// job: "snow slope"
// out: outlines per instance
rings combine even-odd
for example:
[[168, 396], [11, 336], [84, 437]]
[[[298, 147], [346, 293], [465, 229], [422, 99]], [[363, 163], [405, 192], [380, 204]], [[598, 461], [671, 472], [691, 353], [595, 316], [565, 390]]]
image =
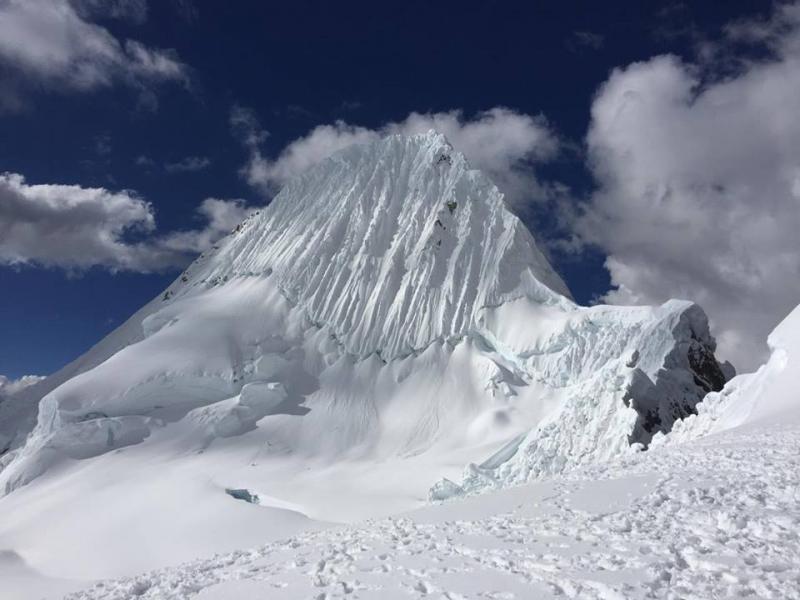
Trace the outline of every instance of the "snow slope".
[[726, 432], [705, 439], [628, 456], [613, 462], [584, 467], [552, 479], [423, 509], [397, 517], [301, 534], [284, 540], [133, 577], [103, 583], [69, 597], [73, 600], [103, 600], [128, 598], [230, 600], [247, 597], [294, 598], [447, 598], [451, 599], [512, 598], [648, 599], [769, 598], [788, 600], [800, 598], [799, 540], [796, 532], [800, 523], [800, 431], [795, 418], [792, 426]]
[[143, 336], [141, 325], [142, 318], [151, 312], [157, 304], [154, 300], [138, 311], [126, 322], [97, 344], [88, 352], [50, 376], [27, 387], [0, 402], [0, 469], [3, 464], [3, 454], [18, 447], [24, 443], [26, 437], [35, 425], [38, 409], [38, 402], [47, 394], [71, 378], [95, 367], [120, 350], [141, 340]]
[[68, 597], [72, 600], [171, 599], [195, 598], [204, 600], [340, 598], [377, 599], [446, 598], [454, 600], [488, 598], [613, 600], [657, 598], [704, 600], [711, 598], [770, 598], [788, 600], [800, 598], [797, 528], [800, 524], [800, 465], [798, 461], [798, 429], [773, 434], [762, 430], [759, 435], [730, 435], [635, 456], [597, 468], [583, 468], [570, 475], [429, 508], [398, 517], [302, 534], [284, 540], [99, 585]]
[[712, 393], [698, 406], [699, 414], [677, 423], [670, 434], [659, 435], [647, 452], [630, 453], [613, 461], [584, 466], [543, 481], [423, 508], [394, 518], [305, 533], [278, 542], [102, 584], [70, 596], [71, 600], [105, 600], [129, 598], [231, 600], [245, 597], [294, 598], [446, 598], [450, 599], [515, 598], [647, 599], [770, 598], [790, 600], [800, 598], [800, 536], [800, 399], [794, 382], [800, 357], [800, 306], [770, 335], [771, 359], [756, 373], [736, 377], [721, 394]]
[[535, 479], [629, 454], [691, 412], [707, 391], [720, 389], [728, 376], [713, 357], [714, 345], [703, 311], [688, 302], [672, 301], [658, 307], [578, 307], [525, 228], [504, 206], [502, 195], [439, 135], [432, 132], [345, 149], [287, 185], [267, 208], [249, 218], [186, 270], [167, 290], [77, 361], [0, 407], [0, 431], [7, 449], [0, 457], [0, 547], [43, 578], [89, 580], [116, 577], [339, 522], [382, 517], [422, 506], [427, 501]]

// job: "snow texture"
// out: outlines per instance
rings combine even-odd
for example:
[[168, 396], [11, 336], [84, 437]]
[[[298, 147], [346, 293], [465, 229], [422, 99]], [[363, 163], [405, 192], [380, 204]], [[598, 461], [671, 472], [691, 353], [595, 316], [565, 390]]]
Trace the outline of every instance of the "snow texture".
[[773, 356], [757, 373], [740, 376], [699, 405], [699, 414], [676, 424], [672, 432], [655, 440], [648, 452], [632, 452], [613, 461], [584, 466], [547, 480], [422, 509], [397, 517], [302, 534], [284, 540], [125, 579], [104, 582], [68, 597], [72, 600], [104, 600], [133, 598], [228, 600], [243, 597], [298, 598], [446, 598], [452, 600], [488, 598], [674, 599], [753, 598], [800, 599], [800, 536], [800, 407], [794, 381], [800, 352], [800, 306], [768, 337]]
[[793, 425], [713, 436], [700, 441], [630, 455], [614, 462], [577, 469], [566, 476], [358, 525], [310, 532], [248, 550], [242, 550], [120, 580], [108, 581], [67, 597], [71, 600], [119, 600], [132, 598], [226, 600], [261, 597], [273, 599], [395, 599], [428, 597], [455, 600], [494, 598], [571, 598], [593, 600], [753, 598], [800, 599], [800, 538], [800, 429], [795, 418]]

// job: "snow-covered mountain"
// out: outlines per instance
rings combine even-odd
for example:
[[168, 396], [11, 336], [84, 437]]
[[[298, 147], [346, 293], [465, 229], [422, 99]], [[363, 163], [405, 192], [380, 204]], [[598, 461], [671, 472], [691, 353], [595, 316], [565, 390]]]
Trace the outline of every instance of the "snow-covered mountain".
[[[676, 300], [657, 307], [577, 306], [522, 222], [506, 209], [501, 192], [437, 134], [432, 132], [345, 149], [288, 184], [267, 208], [253, 215], [190, 266], [172, 285], [76, 362], [0, 405], [0, 491], [0, 545], [51, 576], [87, 579], [120, 575], [272, 539], [327, 521], [350, 521], [400, 512], [440, 499], [526, 481], [634, 453], [690, 413], [707, 392], [720, 390], [733, 373], [714, 359], [714, 341], [701, 308]], [[125, 557], [106, 550], [124, 547]], [[148, 524], [131, 532], [131, 522]], [[59, 514], [58, 523], [41, 516]]]

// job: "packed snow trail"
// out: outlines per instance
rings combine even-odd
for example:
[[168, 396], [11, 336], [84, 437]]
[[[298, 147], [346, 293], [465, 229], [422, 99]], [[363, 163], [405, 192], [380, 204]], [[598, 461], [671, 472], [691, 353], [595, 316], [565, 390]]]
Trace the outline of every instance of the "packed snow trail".
[[121, 600], [131, 598], [229, 600], [260, 597], [271, 599], [332, 598], [392, 599], [429, 597], [446, 599], [517, 598], [645, 599], [774, 598], [784, 600], [800, 599], [800, 428], [794, 425], [768, 431], [727, 432], [686, 444], [628, 456], [615, 463], [578, 469], [567, 476], [432, 507], [399, 517], [302, 534], [252, 550], [244, 550], [122, 580], [106, 582], [68, 597], [73, 600]]

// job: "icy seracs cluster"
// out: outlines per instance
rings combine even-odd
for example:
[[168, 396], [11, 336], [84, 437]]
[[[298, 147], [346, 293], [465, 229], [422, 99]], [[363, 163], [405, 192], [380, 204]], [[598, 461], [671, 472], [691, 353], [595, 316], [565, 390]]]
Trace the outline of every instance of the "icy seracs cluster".
[[503, 448], [480, 464], [469, 463], [459, 484], [445, 478], [431, 488], [430, 499], [437, 500], [523, 483], [530, 480], [559, 473], [579, 465], [605, 460], [646, 447], [655, 433], [669, 432], [675, 422], [692, 414], [707, 392], [721, 389], [728, 375], [714, 357], [715, 342], [709, 333], [706, 317], [696, 304], [674, 300], [657, 307], [617, 307], [605, 306], [546, 309], [547, 328], [534, 328], [526, 334], [516, 330], [531, 307], [513, 306], [522, 300], [487, 311], [479, 333], [513, 365], [519, 381], [537, 388], [530, 401], [550, 404], [549, 410], [529, 431], [509, 441]]

